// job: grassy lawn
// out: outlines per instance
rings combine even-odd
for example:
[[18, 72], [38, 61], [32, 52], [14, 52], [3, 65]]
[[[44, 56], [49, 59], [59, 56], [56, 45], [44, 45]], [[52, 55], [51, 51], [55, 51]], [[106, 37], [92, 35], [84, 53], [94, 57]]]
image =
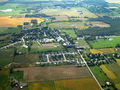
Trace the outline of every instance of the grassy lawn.
[[8, 78], [8, 76], [4, 74], [0, 74], [0, 90], [5, 90], [5, 86], [3, 85], [7, 84]]
[[92, 44], [93, 48], [103, 48], [110, 47], [114, 47], [118, 44], [120, 44], [119, 39], [120, 41], [120, 37], [107, 37], [110, 39], [114, 39], [112, 41], [101, 39], [97, 39], [97, 42], [89, 41], [91, 42], [89, 42], [91, 46]]
[[[42, 44], [42, 47], [39, 46], [37, 42], [33, 43], [33, 45], [31, 47], [31, 52], [35, 52], [39, 51], [42, 52], [40, 51], [44, 52], [52, 50], [53, 51], [63, 51], [64, 49], [64, 47], [58, 43], [54, 43], [46, 44]], [[56, 46], [59, 45], [58, 47]]]
[[83, 46], [89, 48], [91, 47], [85, 42], [87, 41], [83, 40], [74, 40], [74, 43], [80, 45], [78, 46]]
[[106, 77], [101, 71], [100, 73], [101, 69], [97, 66], [92, 66], [94, 67], [90, 67], [90, 68], [100, 83], [101, 84], [105, 84]]
[[15, 79], [19, 81], [23, 80], [23, 71], [15, 71], [17, 72], [10, 73], [10, 77], [14, 77]]
[[0, 27], [0, 32], [1, 34], [12, 33], [20, 32], [21, 30], [21, 28], [14, 27], [11, 29], [6, 28], [8, 27]]
[[75, 30], [63, 30], [60, 32], [64, 32], [70, 36], [70, 37], [74, 38], [78, 37], [77, 36], [74, 31]]

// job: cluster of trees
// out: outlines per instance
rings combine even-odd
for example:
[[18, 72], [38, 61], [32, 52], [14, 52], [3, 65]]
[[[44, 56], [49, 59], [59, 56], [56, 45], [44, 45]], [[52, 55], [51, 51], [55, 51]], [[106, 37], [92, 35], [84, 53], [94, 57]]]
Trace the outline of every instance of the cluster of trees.
[[38, 18], [43, 17], [52, 17], [43, 13], [42, 14], [38, 14], [26, 15], [26, 19], [28, 17], [34, 17]]

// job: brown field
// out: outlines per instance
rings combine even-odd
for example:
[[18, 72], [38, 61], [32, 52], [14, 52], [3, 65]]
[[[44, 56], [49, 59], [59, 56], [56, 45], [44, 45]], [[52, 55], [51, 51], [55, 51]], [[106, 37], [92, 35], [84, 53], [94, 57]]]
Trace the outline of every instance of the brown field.
[[[0, 21], [2, 21], [2, 23], [0, 23], [0, 26], [8, 26], [17, 27], [19, 25], [23, 25], [23, 18], [9, 18], [6, 16], [2, 17], [0, 17]], [[33, 19], [37, 19], [38, 21], [38, 23], [40, 23], [44, 21], [43, 19], [37, 18], [27, 18], [26, 17], [25, 22], [29, 22]]]
[[66, 66], [61, 66], [45, 67], [39, 67], [23, 68], [18, 68], [14, 69], [14, 71], [21, 70], [19, 71], [24, 71], [24, 80], [28, 81], [26, 82], [40, 81], [55, 80], [61, 79], [76, 78], [92, 77], [87, 68], [85, 67], [77, 68], [76, 69], [74, 65], [64, 65]]
[[105, 48], [101, 49], [90, 49], [91, 53], [95, 54], [100, 53], [115, 53], [114, 49], [112, 48]]
[[103, 15], [99, 14], [95, 14], [98, 16], [103, 17]]
[[55, 21], [68, 21], [68, 17], [66, 16], [55, 16], [56, 20], [52, 20]]
[[110, 25], [105, 23], [96, 21], [93, 21], [90, 23], [94, 25], [92, 26], [104, 27], [110, 27]]

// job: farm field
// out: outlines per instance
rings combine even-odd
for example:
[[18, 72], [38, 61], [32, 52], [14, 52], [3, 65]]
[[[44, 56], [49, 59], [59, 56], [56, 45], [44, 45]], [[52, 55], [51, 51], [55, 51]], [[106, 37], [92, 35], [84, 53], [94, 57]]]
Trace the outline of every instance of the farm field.
[[39, 54], [27, 54], [26, 57], [27, 58], [31, 61], [34, 62], [38, 62], [39, 60], [39, 56], [38, 58]]
[[8, 76], [4, 74], [0, 74], [0, 90], [5, 90], [5, 86], [4, 86], [8, 81]]
[[28, 84], [28, 86], [29, 90], [100, 90], [99, 86], [97, 84], [93, 78], [88, 78], [84, 79], [80, 79], [66, 80], [57, 81], [47, 82], [36, 83], [32, 83]]
[[118, 78], [113, 72], [110, 68], [105, 65], [101, 65], [100, 67], [104, 72], [104, 74], [105, 72], [109, 79], [110, 79], [114, 81], [118, 81]]
[[105, 84], [105, 80], [108, 78], [104, 75], [105, 74], [99, 71], [101, 71], [100, 67], [96, 66], [94, 66], [90, 67], [90, 68], [98, 80], [101, 85]]
[[[44, 51], [42, 52], [46, 51], [50, 51], [51, 50], [56, 51], [60, 51], [64, 50], [64, 47], [58, 43], [52, 43], [46, 44], [42, 44], [41, 48], [36, 41], [34, 44], [33, 42], [33, 45], [31, 47], [31, 52]], [[56, 46], [59, 45], [58, 47]]]
[[114, 49], [112, 48], [105, 48], [101, 49], [90, 49], [91, 53], [95, 54], [100, 53], [115, 53]]
[[23, 77], [25, 81], [29, 82], [40, 81], [56, 80], [67, 79], [75, 78], [79, 78], [92, 77], [87, 68], [85, 67], [77, 68], [76, 69], [74, 65], [67, 65], [63, 66], [59, 66], [55, 67], [57, 66], [49, 67], [40, 67], [24, 68], [17, 68], [13, 70], [15, 71], [19, 70], [20, 71], [24, 71], [24, 77]]
[[64, 32], [70, 36], [70, 37], [74, 38], [78, 37], [77, 36], [74, 31], [75, 30], [63, 30], [60, 32]]
[[110, 27], [110, 25], [102, 22], [92, 21], [91, 24], [95, 27]]
[[85, 42], [87, 41], [80, 39], [82, 40], [74, 40], [74, 43], [80, 45], [78, 46], [83, 46], [89, 48], [91, 47]]
[[118, 65], [120, 66], [120, 59], [116, 59]]
[[23, 80], [23, 71], [18, 71], [10, 73], [10, 77], [14, 77], [15, 79], [19, 81]]
[[67, 16], [55, 16], [56, 20], [52, 20], [55, 21], [68, 21], [69, 20]]
[[48, 25], [48, 26], [52, 28], [61, 29], [65, 30], [67, 28], [74, 29], [72, 28], [77, 28], [81, 30], [89, 27], [87, 26], [85, 26], [83, 22], [54, 22], [56, 23], [52, 23]]
[[114, 85], [116, 86], [118, 90], [120, 90], [120, 83]]
[[[17, 27], [19, 25], [23, 25], [23, 18], [9, 18], [6, 16], [2, 17], [0, 17], [0, 21], [2, 21], [2, 23], [0, 23], [0, 26], [11, 26], [9, 27], [13, 26], [11, 27]], [[44, 21], [43, 19], [37, 18], [25, 18], [25, 22], [31, 22], [32, 19], [37, 19], [38, 21], [38, 23], [40, 23]], [[11, 24], [11, 22], [12, 22], [12, 23]]]
[[104, 0], [109, 3], [113, 3], [120, 4], [120, 1], [118, 0]]
[[97, 42], [90, 41], [90, 43], [89, 41], [90, 45], [92, 45], [92, 47], [97, 49], [98, 48], [103, 48], [110, 47], [114, 47], [118, 44], [120, 44], [119, 39], [120, 41], [120, 37], [108, 37], [106, 38], [113, 39], [112, 41], [111, 41], [107, 39], [103, 40], [105, 39], [97, 39]]

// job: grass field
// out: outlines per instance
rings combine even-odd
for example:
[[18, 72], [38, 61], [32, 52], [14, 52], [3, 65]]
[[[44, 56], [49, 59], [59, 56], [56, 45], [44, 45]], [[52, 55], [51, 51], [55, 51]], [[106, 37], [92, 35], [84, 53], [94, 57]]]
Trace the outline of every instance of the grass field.
[[116, 86], [118, 90], [120, 90], [120, 83], [114, 85]]
[[8, 76], [4, 74], [0, 74], [0, 90], [5, 90], [5, 84], [7, 84], [8, 78]]
[[66, 30], [64, 29], [68, 28], [77, 28], [81, 30], [89, 27], [87, 26], [85, 26], [83, 22], [57, 22], [49, 24], [49, 27], [54, 28]]
[[75, 30], [63, 30], [60, 32], [65, 32], [67, 34], [71, 37], [73, 38], [77, 38], [77, 36], [74, 31]]
[[110, 47], [114, 47], [118, 44], [120, 44], [119, 39], [120, 41], [120, 37], [107, 37], [110, 39], [114, 39], [112, 41], [101, 39], [97, 39], [97, 42], [89, 41], [91, 42], [89, 42], [91, 46], [92, 44], [93, 48], [103, 48]]
[[26, 57], [33, 62], [38, 62], [39, 61], [39, 57], [38, 56], [40, 55], [36, 54], [27, 54]]
[[105, 65], [101, 65], [100, 67], [104, 72], [104, 74], [105, 72], [109, 79], [110, 78], [111, 80], [115, 80], [118, 79], [116, 75], [113, 73], [111, 69], [106, 67]]
[[28, 84], [29, 90], [100, 90], [99, 86], [97, 84], [93, 78], [88, 78], [86, 79], [80, 79], [66, 80], [58, 81], [46, 82], [36, 83], [32, 83]]
[[[9, 18], [6, 16], [2, 17], [0, 17], [0, 21], [2, 21], [2, 23], [0, 23], [0, 26], [4, 26], [17, 27], [19, 25], [23, 25], [23, 18]], [[31, 22], [32, 19], [37, 19], [38, 21], [38, 23], [40, 23], [44, 21], [43, 19], [37, 18], [25, 18], [25, 22]], [[12, 23], [11, 24], [11, 22], [12, 22]]]
[[9, 29], [6, 27], [0, 27], [0, 34], [13, 33], [20, 32], [21, 30], [21, 28], [13, 27], [15, 28]]
[[120, 59], [116, 59], [117, 62], [120, 67]]
[[28, 81], [26, 82], [41, 81], [56, 80], [61, 79], [59, 80], [63, 79], [76, 78], [92, 77], [87, 68], [85, 67], [77, 68], [76, 69], [74, 65], [64, 65], [66, 66], [61, 66], [45, 67], [40, 67], [24, 68], [18, 68], [14, 69], [14, 71], [21, 70], [19, 71], [24, 71], [24, 80]]
[[78, 46], [83, 46], [89, 48], [91, 47], [85, 42], [87, 41], [80, 39], [82, 40], [74, 40], [74, 43], [80, 45]]
[[107, 77], [101, 72], [99, 71], [101, 71], [100, 67], [96, 66], [92, 66], [94, 67], [90, 67], [90, 68], [98, 80], [101, 85], [105, 84], [105, 81]]
[[[64, 47], [58, 43], [54, 43], [46, 44], [42, 44], [42, 47], [39, 46], [37, 42], [33, 43], [33, 45], [31, 47], [31, 52], [43, 51], [44, 52], [52, 50], [55, 51], [60, 51], [64, 50]], [[59, 47], [56, 46], [59, 45]]]
[[10, 73], [10, 77], [14, 77], [15, 79], [19, 81], [23, 80], [23, 71], [18, 71]]
[[101, 49], [90, 49], [91, 53], [95, 54], [100, 53], [115, 53], [114, 49], [112, 48], [105, 48]]
[[55, 16], [56, 20], [52, 20], [55, 21], [68, 21], [69, 20], [67, 16]]

